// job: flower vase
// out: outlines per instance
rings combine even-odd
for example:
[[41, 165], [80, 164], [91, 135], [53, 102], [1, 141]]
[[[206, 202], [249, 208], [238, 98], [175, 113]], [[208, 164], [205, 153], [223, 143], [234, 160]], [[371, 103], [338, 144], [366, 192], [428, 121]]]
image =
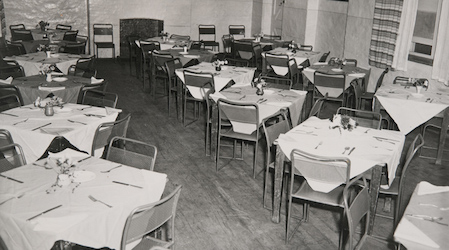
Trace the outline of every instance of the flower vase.
[[258, 88], [257, 89], [256, 94], [259, 95], [263, 95], [264, 93], [264, 91], [262, 87]]
[[52, 77], [51, 73], [47, 73], [46, 76], [46, 81], [48, 82], [52, 82]]
[[215, 70], [217, 71], [221, 71], [221, 65], [217, 65], [216, 67], [215, 65]]
[[423, 87], [421, 86], [416, 86], [416, 93], [419, 94], [420, 94], [421, 91]]
[[45, 115], [48, 116], [53, 116], [54, 114], [54, 110], [52, 105], [48, 103], [47, 104], [45, 107]]
[[47, 59], [48, 58], [52, 57], [51, 56], [51, 51], [45, 51]]

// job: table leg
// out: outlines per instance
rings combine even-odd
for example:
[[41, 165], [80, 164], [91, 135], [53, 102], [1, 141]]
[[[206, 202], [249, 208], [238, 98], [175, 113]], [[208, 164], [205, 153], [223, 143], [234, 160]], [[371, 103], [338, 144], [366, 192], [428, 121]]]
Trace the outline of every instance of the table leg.
[[211, 99], [210, 101], [211, 105], [211, 122], [210, 127], [211, 132], [210, 136], [210, 146], [211, 150], [210, 155], [214, 162], [215, 162], [216, 158], [217, 135], [218, 117], [218, 107], [216, 102]]
[[177, 111], [178, 109], [177, 115], [178, 121], [182, 122], [183, 110], [183, 94], [184, 96], [183, 89], [183, 82], [175, 76], [177, 79], [176, 78], [177, 86], [177, 103], [176, 101], [177, 107]]
[[444, 112], [442, 124], [440, 133], [438, 147], [437, 151], [437, 155], [435, 164], [437, 165], [441, 165], [442, 164], [442, 160], [445, 144], [446, 137], [447, 133], [447, 129], [449, 125], [449, 108], [446, 108]]
[[368, 234], [371, 235], [374, 225], [374, 221], [376, 214], [377, 205], [378, 197], [380, 186], [381, 181], [382, 165], [377, 165], [372, 168], [372, 169], [370, 185], [370, 224], [368, 230]]
[[272, 214], [272, 222], [277, 223], [281, 222], [280, 221], [280, 210], [281, 206], [282, 190], [283, 180], [284, 166], [284, 162], [285, 156], [281, 149], [277, 144], [276, 146], [276, 157], [274, 169], [275, 170], [274, 177], [274, 181], [273, 202], [272, 209], [273, 207]]

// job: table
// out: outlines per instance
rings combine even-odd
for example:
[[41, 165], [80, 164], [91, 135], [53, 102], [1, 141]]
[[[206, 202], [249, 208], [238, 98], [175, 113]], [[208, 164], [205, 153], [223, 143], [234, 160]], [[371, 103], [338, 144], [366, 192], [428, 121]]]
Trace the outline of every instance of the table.
[[190, 62], [190, 61], [195, 59], [199, 61], [200, 62], [212, 62], [212, 60], [217, 52], [206, 50], [188, 49], [187, 53], [184, 53], [183, 48], [172, 48], [162, 51], [163, 52], [168, 52], [175, 58], [179, 58], [183, 66]]
[[24, 46], [26, 53], [33, 53], [37, 51], [40, 46], [40, 45], [44, 45], [55, 48], [53, 52], [58, 52], [60, 47], [66, 46], [68, 44], [78, 44], [81, 42], [67, 41], [61, 40], [51, 41], [47, 39], [48, 40], [38, 40], [14, 42], [15, 43], [20, 43]]
[[[292, 150], [296, 148], [309, 153], [330, 156], [341, 156], [347, 146], [355, 148], [350, 155], [344, 154], [351, 160], [351, 177], [353, 177], [371, 170], [371, 185], [370, 189], [371, 197], [371, 212], [376, 211], [378, 191], [379, 191], [382, 166], [387, 165], [389, 185], [393, 180], [400, 160], [405, 138], [403, 134], [397, 131], [368, 129], [360, 126], [351, 131], [335, 129], [330, 129], [334, 124], [328, 119], [320, 119], [316, 117], [311, 117], [285, 134], [281, 134], [277, 140], [274, 191], [272, 221], [279, 223], [282, 185], [283, 179], [285, 157], [289, 158]], [[312, 188], [319, 191], [328, 192], [337, 186], [334, 185], [315, 185], [309, 182]], [[371, 218], [373, 222], [375, 213], [371, 213]], [[370, 229], [371, 231], [373, 226], [371, 223]]]
[[[160, 49], [163, 50], [167, 50], [178, 46], [182, 48], [185, 44], [189, 49], [191, 41], [189, 39], [187, 42], [187, 40], [168, 38], [165, 39], [161, 37], [151, 37], [153, 38], [148, 38], [143, 41], [156, 41], [160, 43]], [[140, 45], [139, 40], [136, 40], [136, 44], [140, 49]]]
[[64, 35], [67, 30], [63, 30], [51, 29], [41, 30], [40, 28], [38, 29], [31, 29], [31, 32], [34, 40], [42, 40], [46, 38], [48, 38], [49, 35], [53, 35], [52, 40], [63, 40]]
[[16, 61], [24, 68], [26, 76], [36, 75], [40, 74], [41, 70], [47, 65], [55, 65], [59, 70], [65, 74], [67, 74], [68, 70], [71, 65], [75, 65], [78, 59], [85, 55], [79, 55], [63, 53], [58, 53], [52, 54], [50, 58], [47, 57], [45, 52], [37, 52], [35, 53], [31, 53], [18, 56], [5, 57], [5, 60], [12, 60]]
[[249, 38], [244, 38], [236, 40], [236, 41], [243, 42], [250, 42], [256, 44], [260, 44], [263, 50], [267, 51], [268, 50], [274, 49], [280, 47], [281, 47], [284, 45], [285, 41], [276, 39], [271, 39], [263, 38], [257, 39], [253, 37], [247, 37]]
[[[52, 82], [46, 82], [46, 76], [42, 75], [33, 75], [35, 76], [22, 77], [14, 79], [12, 83], [13, 85], [17, 86], [22, 96], [24, 105], [33, 104], [37, 97], [46, 98], [51, 92], [56, 96], [61, 97], [64, 102], [69, 103], [77, 103], [78, 97], [79, 97], [80, 89], [86, 84], [90, 84], [92, 79], [79, 76], [66, 75], [62, 77], [54, 76]], [[55, 79], [67, 79], [64, 81], [55, 81]]]
[[[14, 141], [22, 146], [24, 153], [27, 162], [34, 162], [42, 156], [55, 136], [63, 136], [73, 145], [80, 150], [91, 153], [92, 147], [93, 137], [98, 126], [102, 123], [115, 121], [118, 115], [121, 110], [117, 109], [95, 107], [69, 103], [64, 105], [64, 108], [54, 107], [55, 115], [49, 117], [44, 115], [44, 110], [32, 105], [27, 105], [5, 111], [0, 114], [0, 128], [8, 130], [11, 134]], [[39, 129], [35, 129], [47, 124], [48, 125]], [[96, 115], [94, 116], [86, 116], [88, 115]]]
[[[279, 47], [272, 50], [268, 51], [268, 53], [280, 55], [287, 54], [290, 58], [294, 58], [298, 66], [302, 66], [306, 64], [307, 60], [308, 60], [310, 65], [311, 64], [318, 62], [319, 58], [320, 58], [321, 54], [320, 52], [312, 51], [307, 51], [297, 50], [294, 54], [291, 49], [290, 51], [288, 48], [283, 48]], [[263, 52], [262, 55], [263, 58], [262, 63], [263, 61], [262, 70], [266, 72], [267, 66], [265, 60], [265, 56], [266, 52]]]
[[[305, 78], [312, 83], [314, 82], [314, 74], [316, 70], [329, 74], [339, 74], [344, 73], [346, 76], [345, 81], [345, 89], [349, 88], [351, 82], [355, 79], [361, 78], [365, 78], [368, 74], [369, 70], [359, 67], [355, 67], [351, 65], [347, 65], [340, 69], [338, 66], [326, 65], [318, 64], [320, 65], [313, 65], [304, 69], [302, 72]], [[321, 86], [315, 86], [320, 93], [324, 94], [328, 93], [329, 97], [337, 97], [342, 94], [342, 90], [334, 88], [328, 88]], [[367, 79], [364, 81], [367, 82]]]
[[[418, 94], [414, 86], [405, 86], [398, 84], [384, 84], [379, 88], [375, 94], [375, 98], [379, 101], [375, 103], [375, 111], [379, 111], [382, 106], [385, 109], [398, 126], [399, 130], [405, 134], [409, 133], [416, 128], [430, 119], [435, 116], [443, 117], [443, 128], [447, 128], [449, 124], [449, 90], [445, 89], [423, 90]], [[441, 164], [442, 159], [446, 133], [443, 131], [440, 135], [436, 164]]]
[[[409, 250], [420, 249], [420, 250], [431, 249], [449, 249], [449, 241], [446, 239], [449, 234], [449, 215], [448, 211], [444, 209], [449, 207], [449, 186], [435, 186], [427, 182], [423, 181], [416, 186], [409, 203], [406, 208], [403, 216], [395, 230], [394, 237], [395, 241], [399, 242]], [[442, 217], [437, 221], [447, 225], [442, 225], [435, 222], [427, 221], [432, 217]]]
[[[125, 166], [115, 169], [108, 173], [101, 173], [119, 164], [93, 157], [80, 163], [76, 161], [86, 157], [85, 153], [72, 157], [75, 162], [75, 171], [81, 171], [94, 177], [90, 182], [88, 178], [81, 178], [65, 187], [50, 188], [57, 178], [57, 168], [50, 169], [30, 164], [2, 173], [4, 175], [24, 182], [22, 184], [5, 178], [0, 178], [0, 202], [25, 194], [20, 198], [13, 198], [0, 206], [0, 235], [10, 249], [50, 250], [55, 241], [63, 240], [95, 248], [109, 247], [111, 249], [119, 249], [126, 218], [133, 209], [138, 206], [158, 201], [163, 193], [167, 178], [166, 174]], [[29, 221], [27, 219], [57, 205], [63, 205], [58, 208]], [[99, 202], [94, 202], [88, 198], [89, 194], [113, 207], [110, 208]], [[111, 181], [118, 181], [143, 187], [142, 189], [114, 183]], [[38, 165], [43, 165], [46, 159], [37, 162]], [[54, 167], [54, 159], [50, 158], [50, 164]]]

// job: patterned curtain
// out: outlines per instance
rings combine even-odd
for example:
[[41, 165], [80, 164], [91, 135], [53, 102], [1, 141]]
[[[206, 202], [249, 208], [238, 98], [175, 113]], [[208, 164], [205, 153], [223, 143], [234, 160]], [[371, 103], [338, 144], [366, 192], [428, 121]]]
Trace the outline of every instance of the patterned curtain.
[[3, 0], [0, 0], [0, 13], [1, 29], [1, 33], [3, 38], [7, 37], [6, 36], [6, 26], [5, 17], [4, 8], [4, 4]]
[[401, 13], [403, 2], [403, 0], [376, 0], [375, 5], [374, 13], [372, 34], [369, 55], [369, 65], [381, 68], [390, 67], [392, 64], [396, 41], [401, 17]]

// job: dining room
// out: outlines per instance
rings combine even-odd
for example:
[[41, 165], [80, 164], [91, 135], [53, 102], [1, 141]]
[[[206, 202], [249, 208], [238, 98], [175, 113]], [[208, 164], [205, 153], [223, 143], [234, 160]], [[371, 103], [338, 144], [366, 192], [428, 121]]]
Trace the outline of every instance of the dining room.
[[[406, 55], [376, 40], [382, 9], [394, 8], [399, 14], [394, 21], [401, 29], [410, 8], [422, 8], [419, 2], [437, 2], [438, 18], [434, 39], [443, 42], [448, 28], [441, 26], [449, 13], [449, 4], [440, 0], [418, 0], [386, 7], [383, 0], [283, 0], [133, 1], [78, 0], [69, 2], [29, 0], [5, 0], [0, 3], [0, 16], [5, 47], [0, 49], [7, 67], [0, 65], [0, 151], [0, 249], [140, 249], [147, 240], [165, 246], [146, 249], [348, 249], [363, 236], [369, 249], [444, 249], [449, 216], [447, 212], [449, 177], [446, 128], [449, 122], [449, 95], [447, 72], [444, 68], [449, 52], [441, 42], [432, 45], [431, 58], [417, 59], [416, 55], [427, 53], [420, 44], [405, 48]], [[348, 199], [335, 205], [321, 199], [338, 193], [341, 200], [350, 192], [364, 199], [365, 220], [353, 233], [348, 216], [359, 199]], [[142, 217], [155, 219], [154, 213], [162, 213], [168, 204], [172, 216], [149, 232], [127, 239]], [[34, 35], [31, 41], [15, 40], [10, 25], [23, 24]], [[146, 145], [153, 149], [150, 161], [133, 152], [125, 159], [125, 153]], [[390, 198], [388, 191], [401, 176], [398, 199]], [[23, 155], [22, 163], [15, 167], [15, 151]], [[95, 38], [98, 31], [111, 38], [107, 41]], [[331, 82], [320, 83], [320, 78], [332, 78]], [[71, 40], [69, 31], [76, 31], [75, 39]], [[315, 167], [308, 172], [302, 165]]]

